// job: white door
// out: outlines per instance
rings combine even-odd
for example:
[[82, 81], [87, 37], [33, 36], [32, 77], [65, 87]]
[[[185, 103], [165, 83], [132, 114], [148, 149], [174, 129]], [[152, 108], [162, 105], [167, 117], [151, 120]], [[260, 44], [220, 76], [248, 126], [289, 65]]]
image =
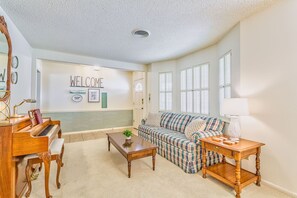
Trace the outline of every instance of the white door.
[[141, 121], [144, 117], [144, 81], [143, 79], [139, 79], [134, 81], [134, 93], [133, 110], [133, 126], [134, 128], [138, 128], [138, 127], [141, 123]]

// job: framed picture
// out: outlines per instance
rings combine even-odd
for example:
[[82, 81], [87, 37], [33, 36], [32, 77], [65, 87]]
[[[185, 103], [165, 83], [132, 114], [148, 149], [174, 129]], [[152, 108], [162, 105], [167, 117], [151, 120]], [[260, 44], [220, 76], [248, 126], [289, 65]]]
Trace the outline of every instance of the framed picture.
[[100, 89], [89, 89], [88, 92], [88, 102], [91, 103], [99, 103], [100, 101]]

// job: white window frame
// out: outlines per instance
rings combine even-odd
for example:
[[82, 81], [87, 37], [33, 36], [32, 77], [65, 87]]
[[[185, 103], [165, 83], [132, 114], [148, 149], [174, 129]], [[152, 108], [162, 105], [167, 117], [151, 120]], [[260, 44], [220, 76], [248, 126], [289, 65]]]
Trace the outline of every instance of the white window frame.
[[[180, 107], [180, 111], [183, 113], [187, 113], [205, 115], [209, 115], [210, 113], [210, 70], [210, 64], [211, 63], [207, 62], [195, 66], [186, 68], [180, 71], [180, 75], [181, 75], [184, 70], [186, 72], [185, 79], [185, 83], [184, 81], [186, 88], [184, 89], [183, 90], [181, 86], [180, 89], [180, 101], [182, 97], [182, 93], [185, 93], [186, 97], [185, 101], [186, 103], [186, 111], [182, 111], [182, 103], [181, 101]], [[203, 65], [207, 65], [208, 69], [208, 84], [207, 88], [203, 88], [201, 87], [202, 83], [202, 74], [201, 69]], [[202, 91], [208, 91], [208, 106], [207, 113], [202, 113]], [[200, 81], [200, 87], [198, 88], [194, 88], [194, 69], [196, 68], [199, 67], [200, 72], [199, 76], [200, 75], [199, 79]], [[199, 91], [200, 92], [199, 107], [199, 112], [195, 112], [194, 94], [195, 91]], [[187, 88], [187, 71], [189, 69], [193, 70], [192, 71], [192, 88], [190, 89]], [[189, 104], [187, 103], [188, 99], [188, 95], [187, 92], [192, 92], [192, 102], [191, 107], [192, 105], [191, 111], [188, 111], [188, 106]], [[180, 82], [180, 87], [182, 83], [183, 82]], [[181, 81], [182, 80], [181, 76], [180, 77]]]
[[[219, 58], [219, 71], [220, 73], [221, 71], [220, 66], [221, 59], [224, 59], [224, 70], [223, 68], [224, 76], [224, 80], [223, 84], [220, 84], [220, 78], [219, 81], [219, 110], [220, 116], [225, 117], [225, 115], [221, 113], [221, 108], [222, 102], [220, 92], [222, 88], [224, 91], [224, 98], [226, 98], [226, 91], [228, 87], [230, 90], [230, 98], [232, 98], [232, 52], [231, 50], [229, 51]], [[230, 53], [230, 83], [226, 83], [225, 79], [226, 79], [226, 62], [226, 58]], [[221, 75], [219, 72], [219, 74], [219, 79]]]
[[[158, 77], [158, 106], [159, 112], [166, 112], [164, 111], [168, 112], [172, 111], [173, 105], [173, 72], [169, 71], [170, 72], [159, 72]], [[171, 85], [172, 83], [171, 91], [167, 91], [166, 88], [166, 81], [167, 83], [166, 77], [167, 75], [166, 74], [171, 74]], [[165, 91], [161, 91], [160, 88], [160, 76], [163, 74], [165, 74], [165, 87]], [[165, 94], [165, 109], [160, 110], [160, 94], [163, 93]], [[167, 104], [167, 93], [171, 93], [171, 109], [168, 109]]]

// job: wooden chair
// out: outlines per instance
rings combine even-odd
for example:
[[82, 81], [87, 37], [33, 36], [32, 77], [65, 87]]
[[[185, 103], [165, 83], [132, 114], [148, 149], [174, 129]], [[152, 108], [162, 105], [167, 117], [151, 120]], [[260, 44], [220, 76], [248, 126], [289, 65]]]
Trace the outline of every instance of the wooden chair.
[[[64, 152], [64, 140], [63, 138], [59, 138], [54, 140], [50, 146], [50, 157], [51, 161], [56, 161], [57, 165], [56, 184], [58, 189], [60, 189], [61, 185], [59, 181], [60, 172], [61, 168], [64, 165], [62, 161]], [[43, 160], [39, 158], [40, 157], [36, 154], [30, 154], [32, 155], [28, 155], [25, 157], [25, 161], [27, 158], [26, 175], [26, 179], [28, 183], [28, 189], [25, 195], [27, 197], [29, 197], [31, 193], [32, 189], [31, 179], [31, 175], [30, 173], [33, 168], [34, 163], [35, 164], [40, 164], [39, 171], [40, 171], [42, 166]], [[48, 174], [49, 176], [49, 170], [48, 172], [45, 168], [45, 192], [49, 192], [49, 179]], [[50, 194], [47, 198], [51, 198]]]

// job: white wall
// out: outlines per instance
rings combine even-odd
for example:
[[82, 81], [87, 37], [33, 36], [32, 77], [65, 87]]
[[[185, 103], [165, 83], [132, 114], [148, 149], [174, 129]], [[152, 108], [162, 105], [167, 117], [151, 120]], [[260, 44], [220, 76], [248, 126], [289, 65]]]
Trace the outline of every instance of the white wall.
[[[12, 46], [12, 55], [14, 56], [18, 56], [19, 60], [19, 67], [16, 69], [12, 69], [12, 71], [17, 71], [18, 73], [18, 82], [16, 85], [12, 85], [11, 88], [11, 106], [12, 106], [26, 98], [31, 98], [31, 73], [32, 55], [32, 51], [31, 47], [18, 29], [7, 15], [0, 6], [0, 15], [4, 16], [7, 24], [9, 33], [11, 38]], [[31, 108], [31, 105], [26, 104], [19, 108], [19, 112], [27, 112], [28, 109]]]
[[[238, 24], [229, 32], [218, 42], [217, 47], [217, 59], [215, 60], [219, 61], [219, 57], [220, 58], [228, 52], [231, 51], [231, 66], [232, 64], [231, 73], [231, 85], [232, 83], [231, 92], [231, 96], [234, 97], [239, 97], [240, 87], [240, 24]], [[219, 69], [218, 71], [219, 66], [219, 62], [217, 62], [217, 75], [219, 75]], [[219, 77], [215, 78], [217, 79], [216, 86], [218, 86], [219, 82], [219, 80], [218, 82]]]
[[150, 96], [151, 99], [148, 105], [149, 111], [155, 113], [159, 111], [159, 84], [158, 86], [159, 78], [159, 73], [164, 72], [172, 72], [173, 78], [173, 103], [172, 110], [173, 112], [177, 111], [177, 99], [176, 101], [177, 94], [177, 90], [175, 89], [177, 81], [176, 78], [176, 61], [166, 61], [162, 62], [152, 63], [148, 68], [148, 77], [147, 81], [148, 87], [148, 91], [147, 96], [151, 95]]
[[158, 110], [159, 99], [158, 98], [158, 72], [165, 72], [169, 71], [173, 72], [173, 112], [180, 112], [180, 71], [186, 68], [195, 66], [206, 63], [209, 63], [210, 67], [210, 116], [219, 116], [219, 58], [229, 51], [233, 52], [232, 53], [232, 77], [231, 81], [234, 86], [232, 90], [232, 96], [238, 96], [239, 84], [239, 77], [240, 49], [239, 45], [240, 37], [240, 28], [239, 23], [227, 33], [217, 44], [175, 60], [159, 62], [151, 64], [148, 70], [148, 91], [151, 95], [151, 102], [149, 108], [151, 112], [157, 112]]
[[[291, 0], [285, 0], [279, 2], [271, 7], [241, 22], [241, 47], [241, 96], [250, 98], [251, 116], [242, 119], [243, 131], [243, 137], [250, 138], [267, 143], [263, 148], [262, 154], [261, 171], [263, 179], [277, 186], [293, 193], [297, 198], [297, 158], [296, 154], [297, 148], [297, 124], [297, 77], [297, 27], [296, 23], [297, 15], [297, 1]], [[251, 161], [248, 168], [253, 168], [252, 161]]]
[[[42, 74], [41, 110], [44, 112], [52, 112], [87, 111], [114, 110], [132, 110], [132, 72], [115, 69], [105, 68], [101, 67], [99, 71], [95, 71], [93, 66], [86, 66], [75, 64], [50, 61], [41, 60]], [[89, 76], [103, 78], [103, 84], [104, 88], [99, 90], [102, 92], [107, 92], [108, 104], [108, 109], [101, 109], [101, 103], [88, 103], [87, 94], [83, 95], [83, 101], [79, 103], [74, 103], [71, 99], [72, 94], [69, 93], [70, 90], [87, 90], [87, 88], [76, 88], [70, 87], [70, 75], [74, 75], [86, 77]]]
[[36, 71], [38, 68], [38, 63], [35, 61], [39, 59], [48, 60], [61, 62], [65, 62], [77, 64], [90, 65], [105, 67], [110, 68], [121, 69], [129, 71], [146, 71], [146, 65], [134, 63], [118, 61], [98, 58], [74, 54], [67, 53], [48, 50], [38, 49], [33, 49], [33, 54], [32, 75], [32, 97], [36, 98]]

